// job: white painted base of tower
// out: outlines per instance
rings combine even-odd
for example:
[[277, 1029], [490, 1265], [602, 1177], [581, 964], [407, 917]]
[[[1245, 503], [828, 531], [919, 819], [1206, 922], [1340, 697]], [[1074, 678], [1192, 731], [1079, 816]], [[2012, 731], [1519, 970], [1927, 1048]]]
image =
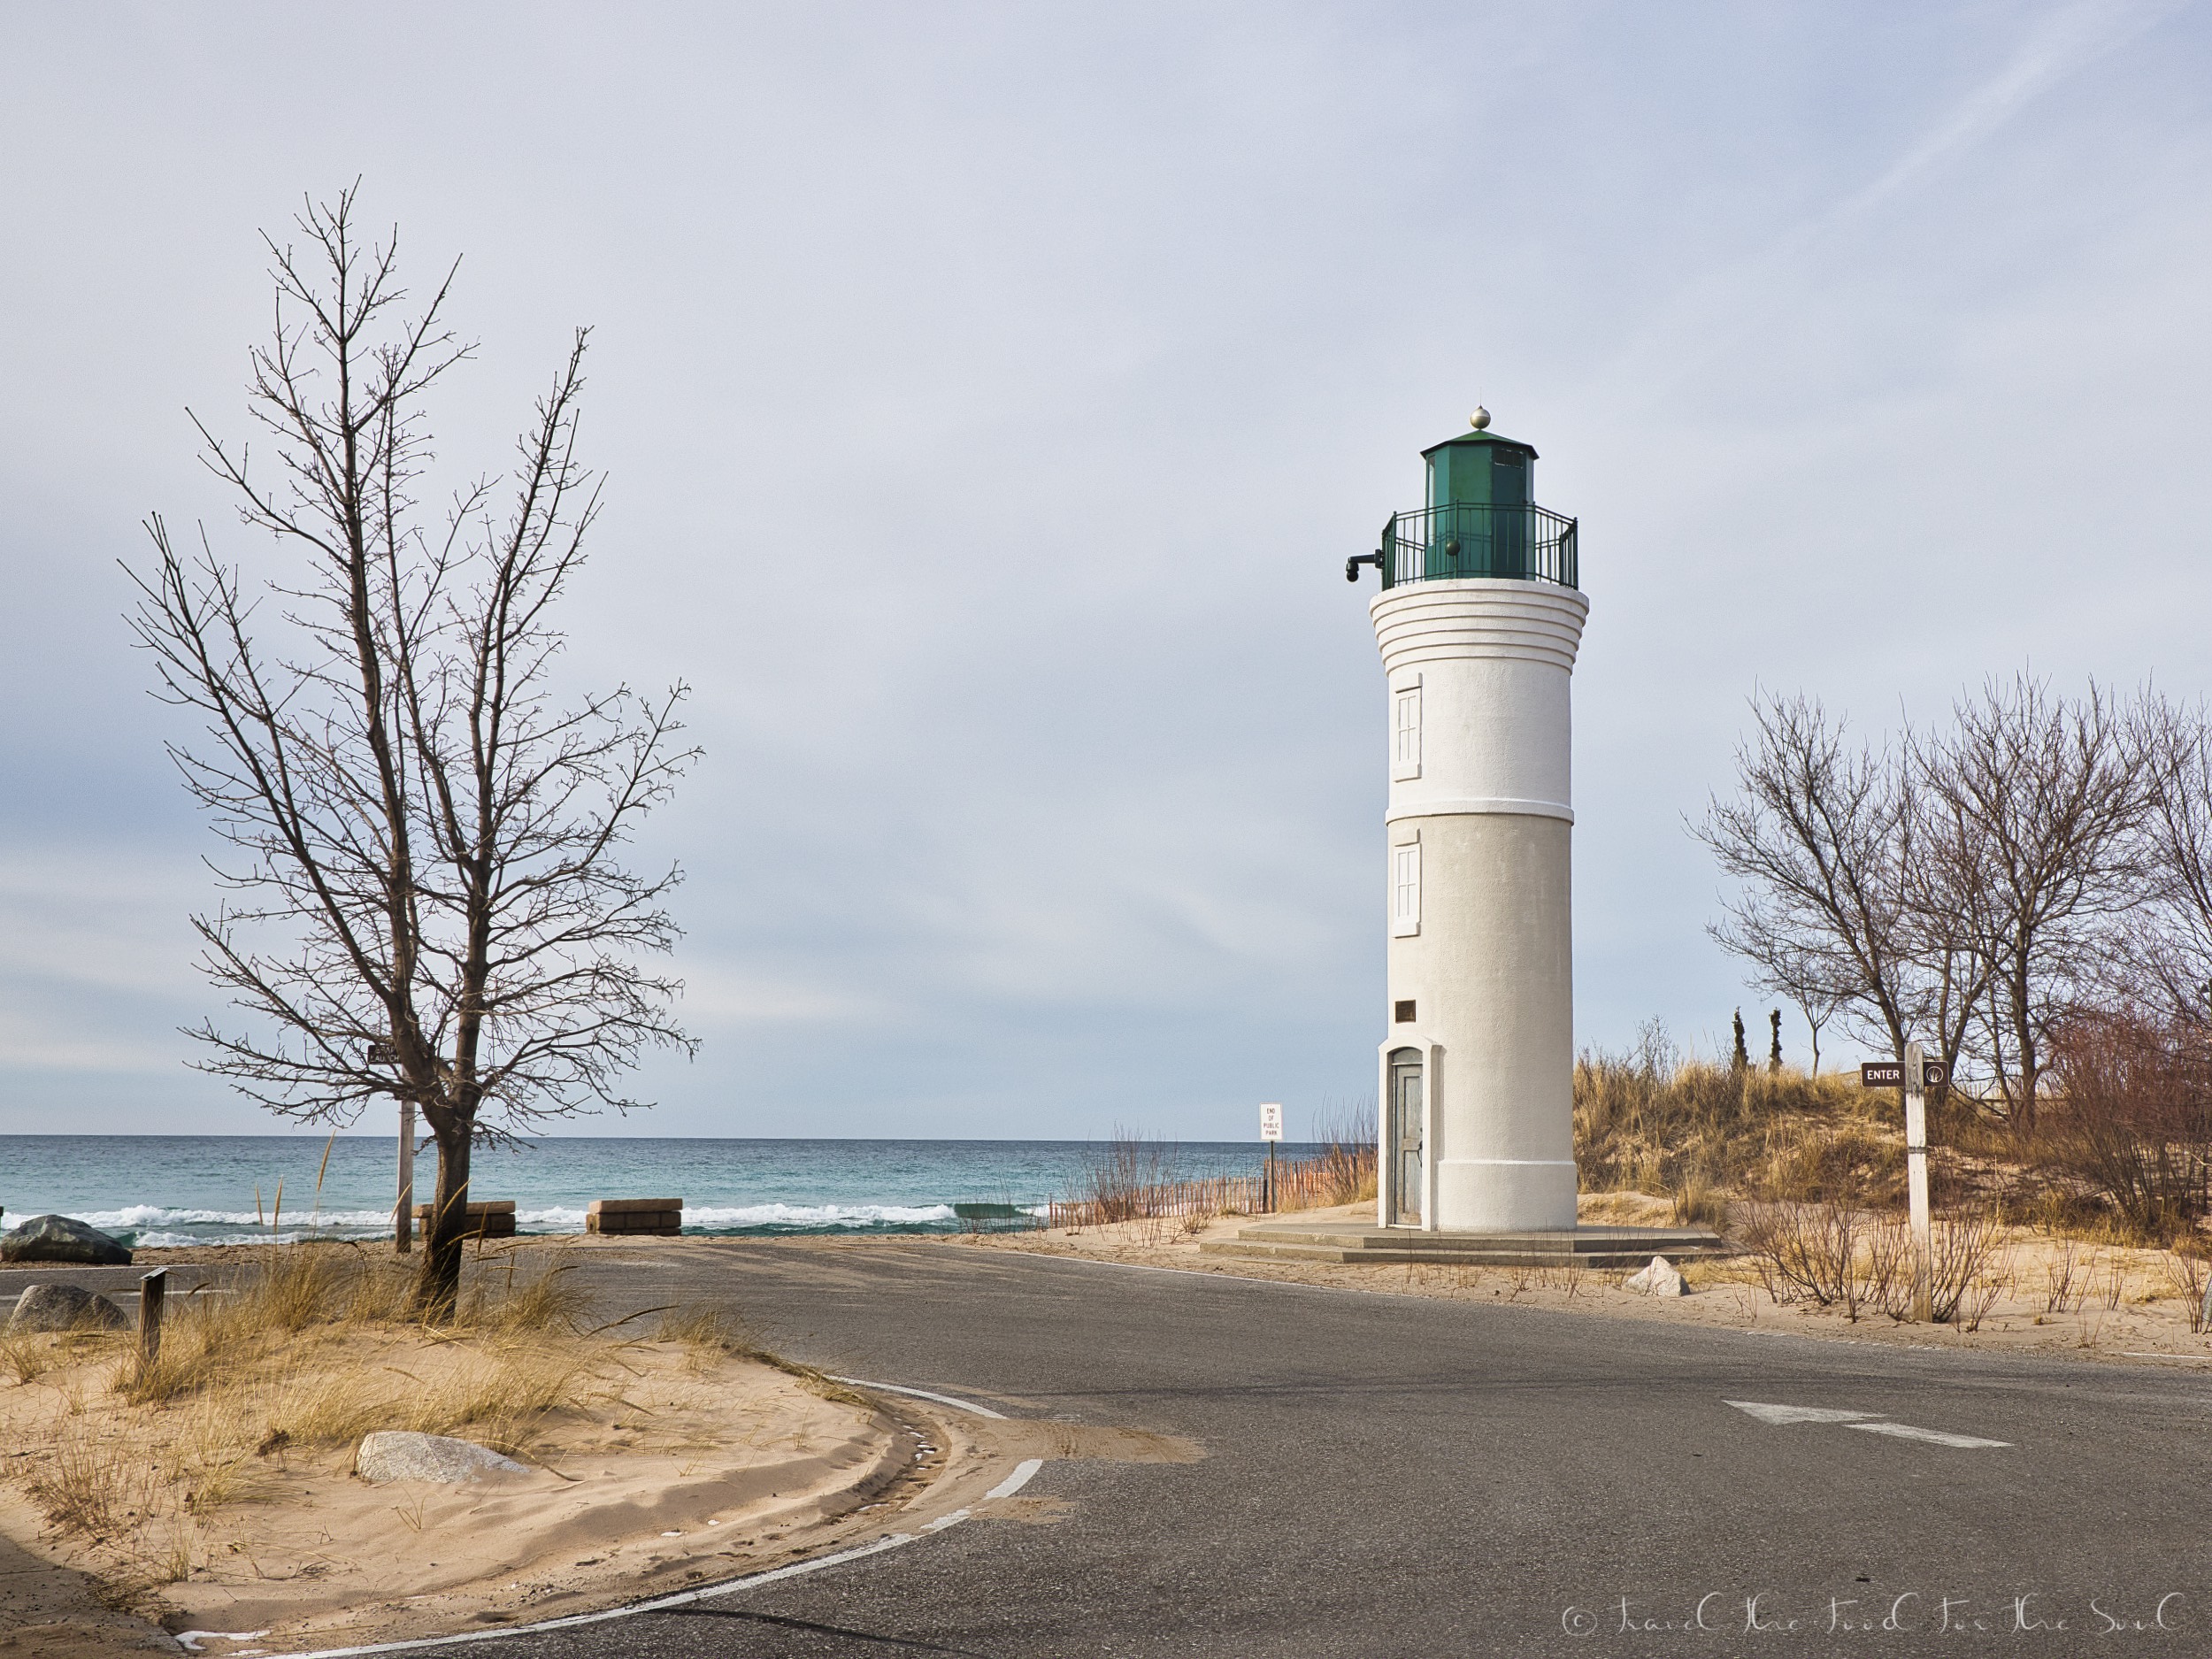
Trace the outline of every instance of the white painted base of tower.
[[[1574, 1154], [1569, 682], [1586, 603], [1574, 590], [1532, 581], [1471, 580], [1409, 583], [1379, 595], [1371, 608], [1397, 710], [1410, 687], [1418, 724], [1411, 750], [1394, 728], [1388, 828], [1393, 918], [1388, 949], [1388, 1036], [1380, 1047], [1380, 1223], [1450, 1232], [1572, 1231], [1577, 1223]], [[1412, 1054], [1420, 1057], [1418, 1159], [1403, 1157], [1397, 1142], [1412, 1121], [1408, 1089]], [[1409, 915], [1404, 892], [1409, 850], [1414, 892]]]
[[1578, 1178], [1573, 1160], [1443, 1159], [1437, 1162], [1437, 1230], [1478, 1232], [1538, 1232], [1575, 1228]]

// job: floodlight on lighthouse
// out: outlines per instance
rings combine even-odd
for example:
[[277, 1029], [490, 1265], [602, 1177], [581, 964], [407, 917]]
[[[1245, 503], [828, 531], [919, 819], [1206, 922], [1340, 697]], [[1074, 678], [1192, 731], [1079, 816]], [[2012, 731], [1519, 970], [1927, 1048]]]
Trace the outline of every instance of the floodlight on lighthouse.
[[1375, 552], [1347, 561], [1348, 580], [1372, 564], [1381, 588], [1369, 605], [1386, 672], [1389, 803], [1384, 828], [1387, 972], [1379, 1058], [1379, 1224], [1432, 1230], [1515, 1232], [1574, 1228], [1577, 1186], [1572, 1137], [1573, 1032], [1571, 904], [1571, 680], [1588, 604], [1579, 590], [1576, 520], [1536, 503], [1534, 447], [1492, 430], [1488, 411], [1477, 408], [1466, 431], [1425, 449], [1425, 505], [1390, 516]]

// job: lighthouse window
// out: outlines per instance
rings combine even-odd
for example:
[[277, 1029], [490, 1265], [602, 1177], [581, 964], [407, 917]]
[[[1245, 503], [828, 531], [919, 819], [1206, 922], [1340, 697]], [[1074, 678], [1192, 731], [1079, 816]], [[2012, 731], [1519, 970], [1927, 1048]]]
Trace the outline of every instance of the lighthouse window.
[[1421, 894], [1420, 845], [1417, 843], [1392, 847], [1391, 893], [1392, 930], [1394, 936], [1413, 936], [1419, 933]]
[[1417, 680], [1410, 686], [1397, 687], [1393, 694], [1393, 741], [1391, 777], [1394, 781], [1417, 779], [1421, 774], [1421, 748], [1422, 687]]

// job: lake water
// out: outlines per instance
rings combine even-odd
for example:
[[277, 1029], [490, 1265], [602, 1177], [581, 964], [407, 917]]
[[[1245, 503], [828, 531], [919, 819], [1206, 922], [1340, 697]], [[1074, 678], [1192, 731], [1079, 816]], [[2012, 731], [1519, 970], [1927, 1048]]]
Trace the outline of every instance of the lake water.
[[[592, 1199], [674, 1196], [685, 1200], [686, 1233], [727, 1235], [938, 1232], [959, 1228], [955, 1204], [1011, 1205], [1027, 1212], [1070, 1194], [1105, 1148], [1086, 1142], [560, 1137], [536, 1141], [518, 1150], [478, 1149], [472, 1161], [471, 1198], [515, 1201], [522, 1233], [580, 1233]], [[396, 1185], [394, 1137], [341, 1136], [0, 1136], [0, 1228], [43, 1212], [73, 1216], [136, 1246], [388, 1236]], [[1163, 1157], [1179, 1177], [1256, 1173], [1265, 1156], [1258, 1143], [1164, 1144]], [[417, 1202], [426, 1202], [434, 1188], [435, 1149], [426, 1143], [416, 1166]], [[1293, 1157], [1314, 1149], [1285, 1142], [1280, 1151]]]

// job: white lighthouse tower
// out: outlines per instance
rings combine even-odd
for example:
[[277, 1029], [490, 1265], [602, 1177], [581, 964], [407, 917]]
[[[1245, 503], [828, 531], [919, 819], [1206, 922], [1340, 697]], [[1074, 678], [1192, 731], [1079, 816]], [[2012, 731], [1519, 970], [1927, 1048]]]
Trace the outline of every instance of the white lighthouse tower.
[[1392, 517], [1376, 552], [1347, 565], [1377, 565], [1382, 587], [1370, 607], [1387, 678], [1389, 801], [1386, 815], [1387, 1034], [1379, 1048], [1379, 1224], [1431, 1231], [1552, 1232], [1577, 1225], [1572, 1115], [1573, 1024], [1571, 920], [1571, 679], [1588, 603], [1578, 588], [1576, 521], [1534, 504], [1532, 447], [1491, 432], [1487, 412], [1477, 410], [1469, 431], [1428, 449], [1425, 506]]

